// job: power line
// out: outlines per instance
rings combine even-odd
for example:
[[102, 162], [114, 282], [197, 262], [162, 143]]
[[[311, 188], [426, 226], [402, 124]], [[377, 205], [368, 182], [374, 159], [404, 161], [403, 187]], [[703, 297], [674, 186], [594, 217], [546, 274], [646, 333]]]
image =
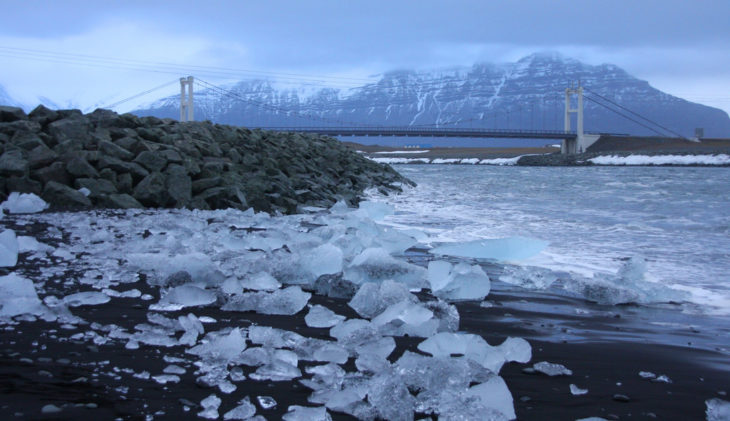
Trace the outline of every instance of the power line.
[[106, 106], [98, 107], [99, 108], [111, 109], [129, 101], [145, 95], [162, 88], [169, 86], [178, 82], [178, 78], [174, 80], [150, 89], [139, 93], [132, 96], [116, 102]]
[[618, 111], [615, 110], [606, 105], [595, 100], [589, 96], [585, 96], [584, 98], [617, 114], [627, 119], [660, 135], [661, 136], [665, 136], [666, 134], [660, 132], [654, 128], [651, 127]]

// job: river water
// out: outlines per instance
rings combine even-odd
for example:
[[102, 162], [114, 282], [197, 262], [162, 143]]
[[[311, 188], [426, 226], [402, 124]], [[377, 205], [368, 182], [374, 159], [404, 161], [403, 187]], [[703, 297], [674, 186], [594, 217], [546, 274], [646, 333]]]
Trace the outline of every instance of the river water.
[[517, 263], [521, 265], [565, 272], [587, 279], [617, 272], [628, 258], [638, 258], [646, 261], [646, 279], [688, 292], [689, 310], [724, 317], [730, 316], [730, 168], [680, 167], [548, 167], [441, 165], [398, 165], [395, 169], [417, 183], [417, 187], [387, 199], [396, 209], [396, 213], [385, 220], [392, 225], [422, 229], [433, 243], [519, 236], [549, 241], [549, 246], [538, 255]]

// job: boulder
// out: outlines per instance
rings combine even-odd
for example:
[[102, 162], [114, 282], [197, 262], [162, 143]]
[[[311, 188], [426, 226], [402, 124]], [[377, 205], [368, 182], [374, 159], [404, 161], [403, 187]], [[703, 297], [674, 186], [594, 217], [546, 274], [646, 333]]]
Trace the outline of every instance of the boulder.
[[43, 105], [39, 105], [29, 113], [29, 117], [30, 119], [39, 123], [42, 125], [46, 125], [58, 119], [59, 115], [56, 111], [49, 109]]
[[143, 151], [137, 155], [137, 156], [134, 160], [135, 163], [139, 164], [144, 167], [148, 170], [152, 172], [160, 172], [166, 168], [168, 162], [166, 158], [161, 154], [155, 151]]
[[97, 198], [103, 195], [109, 195], [117, 193], [117, 189], [115, 185], [108, 180], [100, 178], [95, 179], [91, 178], [77, 178], [74, 182], [76, 189], [87, 188], [90, 192], [89, 197], [93, 199]]
[[121, 209], [144, 208], [144, 206], [131, 196], [127, 194], [111, 194], [109, 195], [101, 196], [99, 199], [99, 203], [100, 205], [108, 208]]
[[75, 177], [81, 177], [94, 178], [99, 177], [99, 172], [84, 158], [79, 156], [75, 156], [66, 163], [66, 171], [71, 175]]
[[178, 207], [185, 207], [189, 205], [192, 197], [192, 180], [183, 166], [174, 164], [169, 166], [166, 172], [166, 185], [168, 193], [174, 202], [173, 206]]
[[20, 177], [12, 176], [7, 178], [6, 183], [5, 181], [7, 192], [9, 193], [13, 192], [24, 193], [33, 193], [39, 196], [42, 190], [42, 186], [40, 182], [29, 179], [27, 176]]
[[[58, 154], [43, 144], [40, 145], [31, 150], [28, 154], [28, 161], [30, 169], [34, 169], [49, 165], [58, 159]], [[60, 161], [59, 164], [64, 165]]]
[[29, 118], [22, 109], [18, 107], [4, 106], [0, 106], [0, 122], [11, 122], [21, 120], [26, 120]]
[[215, 176], [217, 177], [204, 178], [196, 180], [192, 182], [192, 191], [194, 194], [198, 194], [205, 190], [215, 187], [217, 187], [221, 185], [223, 181], [222, 177]]
[[133, 197], [145, 206], [158, 208], [167, 206], [171, 199], [166, 187], [166, 179], [164, 175], [158, 172], [153, 172], [147, 176], [134, 187]]
[[70, 185], [71, 179], [65, 168], [65, 165], [59, 161], [55, 161], [51, 165], [31, 171], [31, 177], [40, 181], [44, 185], [50, 181], [54, 181], [66, 185]]
[[5, 175], [12, 175], [23, 176], [27, 171], [29, 166], [27, 161], [20, 150], [7, 150], [0, 157], [0, 174]]
[[99, 141], [98, 144], [99, 151], [103, 154], [126, 161], [128, 161], [134, 158], [134, 154], [127, 150], [122, 147], [115, 144], [110, 141]]
[[53, 207], [70, 209], [87, 208], [92, 206], [91, 201], [82, 193], [72, 188], [54, 181], [49, 181], [44, 188], [41, 197]]

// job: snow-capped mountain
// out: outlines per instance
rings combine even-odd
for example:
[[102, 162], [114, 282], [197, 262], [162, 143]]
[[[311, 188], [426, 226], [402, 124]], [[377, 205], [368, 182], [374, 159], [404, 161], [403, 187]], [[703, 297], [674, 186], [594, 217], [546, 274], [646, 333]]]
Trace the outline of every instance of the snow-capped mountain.
[[19, 102], [14, 99], [10, 96], [2, 85], [0, 85], [0, 106], [14, 106], [19, 107], [21, 106]]
[[[579, 81], [586, 88], [585, 113], [585, 127], [586, 131], [637, 134], [657, 134], [645, 126], [653, 126], [635, 115], [632, 111], [682, 135], [692, 136], [696, 127], [704, 128], [706, 137], [730, 137], [730, 119], [724, 111], [684, 100], [659, 91], [616, 66], [608, 64], [593, 66], [557, 54], [532, 54], [515, 63], [503, 64], [477, 64], [473, 66], [436, 71], [395, 71], [384, 74], [375, 82], [346, 90], [329, 88], [293, 87], [281, 88], [267, 80], [251, 80], [224, 87], [225, 91], [195, 88], [195, 119], [207, 119], [215, 122], [253, 127], [311, 126], [336, 125], [374, 125], [397, 126], [436, 125], [443, 127], [481, 127], [515, 129], [562, 129], [566, 88]], [[137, 115], [151, 115], [176, 118], [179, 114], [179, 97], [172, 96], [136, 111]]]

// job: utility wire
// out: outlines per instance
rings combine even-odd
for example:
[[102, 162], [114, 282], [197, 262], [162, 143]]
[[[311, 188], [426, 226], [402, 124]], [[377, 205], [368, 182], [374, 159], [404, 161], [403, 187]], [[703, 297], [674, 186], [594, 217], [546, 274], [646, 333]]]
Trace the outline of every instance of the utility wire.
[[660, 135], [661, 136], [666, 136], [666, 133], [662, 133], [654, 128], [643, 123], [627, 115], [613, 109], [606, 105], [595, 100], [589, 96], [585, 96], [584, 98], [619, 115], [627, 119]]

